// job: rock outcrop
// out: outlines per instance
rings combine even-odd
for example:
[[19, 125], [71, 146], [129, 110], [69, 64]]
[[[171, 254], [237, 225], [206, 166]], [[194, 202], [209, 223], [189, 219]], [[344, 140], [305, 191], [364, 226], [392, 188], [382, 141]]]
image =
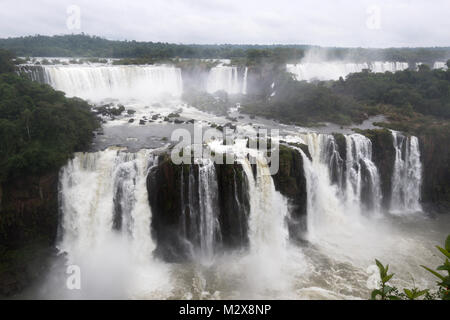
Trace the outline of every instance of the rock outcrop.
[[[199, 193], [199, 164], [193, 164], [176, 165], [171, 160], [169, 154], [162, 154], [158, 160], [158, 165], [151, 170], [147, 178], [147, 185], [150, 205], [152, 210], [152, 232], [157, 244], [155, 255], [166, 261], [175, 262], [186, 260], [191, 258], [192, 251], [199, 245], [199, 233], [196, 226], [198, 214], [191, 214], [191, 211], [198, 212], [200, 204]], [[248, 245], [247, 225], [249, 205], [246, 185], [247, 181], [240, 164], [235, 163], [231, 165], [225, 164], [215, 164], [215, 168], [218, 190], [218, 217], [220, 228], [220, 236], [221, 242], [216, 245], [227, 248], [238, 248]]]
[[54, 250], [53, 245], [57, 235], [58, 221], [58, 172], [53, 172], [46, 175], [12, 179], [3, 183], [0, 187], [0, 254], [2, 258], [0, 264], [0, 295], [11, 295], [20, 291], [43, 274], [46, 269], [46, 263]]
[[306, 231], [307, 197], [306, 179], [304, 174], [303, 163], [303, 159], [299, 151], [284, 145], [280, 145], [279, 156], [279, 170], [273, 177], [275, 189], [288, 198], [289, 204], [289, 211], [290, 215], [288, 221], [289, 234], [292, 239], [300, 241], [302, 233]]
[[426, 211], [435, 211], [439, 213], [450, 213], [450, 138], [445, 135], [423, 135], [419, 137], [419, 143], [421, 154], [421, 160], [423, 168], [422, 193], [422, 203]]

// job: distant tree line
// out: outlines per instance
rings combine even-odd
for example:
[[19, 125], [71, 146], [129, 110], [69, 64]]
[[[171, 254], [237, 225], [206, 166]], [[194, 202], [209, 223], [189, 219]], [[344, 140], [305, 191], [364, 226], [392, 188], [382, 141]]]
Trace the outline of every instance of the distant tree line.
[[178, 44], [158, 42], [118, 41], [109, 40], [96, 36], [91, 36], [83, 34], [74, 34], [70, 35], [44, 36], [40, 35], [0, 39], [0, 48], [8, 49], [18, 56], [78, 57], [144, 58], [149, 59], [188, 58], [198, 58], [213, 59], [224, 58], [228, 59], [237, 58], [245, 58], [251, 61], [269, 57], [273, 60], [282, 62], [291, 61], [297, 61], [302, 58], [307, 50], [315, 49], [326, 59], [348, 59], [354, 61], [373, 61], [380, 60], [431, 63], [438, 60], [445, 61], [450, 58], [450, 48], [399, 48], [377, 49], [355, 48], [324, 48], [306, 45], [244, 45], [222, 44], [201, 45], [197, 44]]

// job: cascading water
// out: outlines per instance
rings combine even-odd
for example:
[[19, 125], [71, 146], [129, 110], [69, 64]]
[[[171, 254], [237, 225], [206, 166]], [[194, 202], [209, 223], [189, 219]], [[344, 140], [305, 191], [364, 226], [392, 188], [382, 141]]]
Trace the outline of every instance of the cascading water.
[[136, 99], [145, 101], [151, 99], [167, 94], [178, 97], [182, 94], [182, 86], [181, 69], [168, 66], [92, 66], [83, 65], [79, 66], [44, 66], [44, 74], [45, 82], [49, 84], [58, 90], [64, 91], [69, 96], [75, 96], [96, 101], [108, 98], [125, 100]]
[[379, 61], [375, 61], [377, 62], [372, 62], [370, 65], [370, 70], [377, 73], [392, 72], [402, 71], [408, 69], [409, 65], [407, 62], [395, 62], [383, 61], [385, 62]]
[[392, 130], [393, 141], [396, 154], [395, 157], [394, 170], [392, 180], [392, 193], [390, 211], [396, 213], [405, 213], [422, 211], [420, 203], [422, 172], [422, 167], [420, 157], [419, 140], [414, 136], [410, 136], [406, 137], [400, 133]]
[[342, 195], [343, 191], [339, 185], [333, 184], [331, 180], [329, 163], [336, 151], [329, 147], [331, 142], [335, 140], [332, 135], [310, 133], [301, 135], [299, 142], [307, 144], [311, 159], [307, 156], [301, 148], [293, 147], [301, 154], [303, 161], [303, 168], [306, 180], [307, 194], [307, 232], [308, 238], [312, 241], [320, 241], [319, 239], [327, 238], [330, 233], [340, 229], [345, 224], [350, 214], [344, 210]]
[[200, 239], [201, 258], [212, 259], [215, 249], [220, 241], [220, 227], [217, 214], [218, 215], [219, 210], [218, 203], [218, 191], [217, 178], [214, 163], [209, 159], [200, 159], [198, 186], [199, 202], [199, 218], [198, 220], [199, 224], [198, 228]]
[[433, 69], [442, 69], [447, 70], [448, 68], [446, 62], [439, 61], [435, 61], [433, 65]]
[[221, 90], [225, 91], [229, 94], [233, 94], [244, 93], [244, 88], [246, 92], [246, 79], [247, 71], [245, 71], [244, 76], [242, 82], [239, 78], [238, 68], [230, 66], [219, 66], [211, 68], [209, 73], [207, 81], [207, 87], [206, 89], [208, 93], [214, 93]]
[[248, 71], [248, 67], [245, 67], [243, 82], [242, 94], [247, 94], [247, 85]]
[[288, 238], [289, 236], [286, 221], [288, 214], [287, 200], [280, 193], [276, 191], [269, 168], [263, 156], [258, 153], [253, 153], [252, 155], [256, 161], [256, 169], [253, 173], [252, 166], [247, 158], [241, 158], [238, 160], [242, 165], [245, 174], [248, 180], [250, 203], [249, 226], [249, 235], [250, 251], [249, 256], [245, 258], [247, 271], [247, 289], [262, 293], [265, 290], [279, 290], [284, 291], [290, 284], [283, 278], [285, 265], [288, 264]]
[[[110, 287], [112, 297], [123, 294], [122, 290], [132, 290], [132, 295], [148, 289], [139, 287], [150, 282], [155, 292], [163, 289], [157, 275], [162, 272], [152, 260], [152, 252], [155, 247], [150, 234], [151, 212], [148, 202], [146, 178], [149, 167], [154, 163], [150, 150], [141, 150], [136, 153], [129, 153], [116, 148], [110, 148], [106, 150], [93, 153], [77, 153], [61, 171], [59, 189], [61, 214], [59, 251], [67, 253], [68, 264], [78, 265], [83, 272], [86, 297], [93, 298], [104, 295]], [[130, 277], [130, 271], [137, 279]]]
[[376, 165], [372, 161], [372, 145], [369, 139], [359, 134], [345, 135], [346, 143], [346, 195], [347, 205], [351, 206], [360, 207], [362, 203], [369, 209], [375, 212], [379, 212], [381, 207], [381, 198], [380, 179]]
[[345, 135], [345, 156], [340, 154], [335, 139], [332, 135], [310, 133], [302, 136], [307, 145], [313, 160], [313, 165], [320, 165], [327, 170], [327, 174], [322, 174], [325, 183], [337, 186], [338, 193], [342, 198], [346, 205], [348, 210], [362, 212], [362, 209], [369, 209], [375, 212], [379, 212], [381, 205], [381, 200], [380, 177], [376, 166], [372, 161], [372, 145], [369, 139], [359, 134]]
[[408, 68], [408, 63], [404, 62], [384, 62], [378, 61], [370, 63], [355, 63], [335, 61], [327, 61], [323, 62], [305, 62], [297, 64], [286, 64], [286, 70], [294, 75], [296, 79], [300, 81], [303, 80], [309, 81], [314, 80], [337, 80], [341, 77], [344, 77], [351, 73], [361, 72], [364, 69], [369, 69], [373, 72], [387, 72], [385, 71], [394, 72], [404, 70]]
[[[254, 297], [271, 298], [285, 297], [304, 298], [368, 297], [366, 269], [376, 256], [403, 267], [403, 258], [411, 252], [420, 252], [420, 258], [408, 258], [406, 267], [430, 261], [429, 243], [424, 243], [418, 234], [426, 229], [421, 226], [411, 231], [402, 225], [393, 227], [394, 219], [381, 222], [365, 212], [380, 211], [380, 178], [372, 157], [372, 147], [370, 140], [361, 135], [344, 135], [344, 140], [328, 134], [309, 133], [296, 135], [296, 142], [306, 144], [310, 153], [291, 145], [301, 156], [306, 183], [307, 245], [290, 242], [288, 229], [289, 209], [288, 199], [276, 190], [269, 169], [262, 155], [246, 148], [246, 141], [233, 147], [239, 163], [231, 170], [225, 170], [208, 160], [197, 161], [193, 166], [181, 166], [181, 178], [173, 174], [177, 199], [160, 197], [163, 205], [168, 204], [167, 217], [173, 228], [161, 229], [189, 244], [178, 249], [189, 251], [186, 255], [195, 259], [171, 264], [159, 256], [153, 258], [152, 254], [163, 239], [152, 238], [157, 208], [149, 205], [149, 199], [169, 177], [164, 175], [168, 167], [161, 167], [162, 177], [153, 188], [149, 188], [148, 169], [157, 167], [156, 159], [148, 149], [133, 153], [114, 148], [92, 153], [79, 153], [61, 170], [60, 179], [61, 220], [59, 249], [67, 254], [67, 263], [79, 265], [82, 271], [83, 298], [137, 297], [152, 298]], [[144, 66], [105, 66], [44, 66], [46, 81], [69, 94], [92, 98], [146, 99], [167, 93], [176, 96], [181, 94], [181, 74], [177, 68]], [[421, 164], [417, 138], [393, 132], [396, 156], [391, 209], [406, 212], [420, 210]], [[216, 84], [212, 92], [221, 88], [230, 93], [246, 93], [247, 68], [241, 82], [237, 68], [222, 66], [211, 72], [210, 77], [217, 77], [207, 85]], [[234, 246], [226, 247], [224, 237], [232, 232], [245, 234]], [[224, 213], [243, 221], [223, 226]], [[379, 70], [400, 68], [404, 65], [367, 66]], [[238, 155], [249, 150], [256, 163], [251, 165], [248, 157]], [[367, 67], [363, 65], [343, 67], [351, 71]], [[224, 202], [236, 202], [225, 210]], [[234, 179], [223, 179], [232, 173]], [[242, 211], [237, 218], [233, 211]], [[241, 195], [246, 191], [245, 201]]]

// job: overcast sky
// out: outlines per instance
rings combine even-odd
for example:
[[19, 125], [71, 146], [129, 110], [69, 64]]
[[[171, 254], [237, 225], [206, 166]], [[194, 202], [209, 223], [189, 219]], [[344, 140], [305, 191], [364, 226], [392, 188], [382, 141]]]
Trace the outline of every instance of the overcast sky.
[[158, 41], [178, 43], [208, 43], [309, 44], [327, 46], [395, 47], [408, 46], [450, 46], [450, 0], [374, 0], [370, 1], [342, 0], [196, 0], [120, 0], [114, 1], [98, 0], [0, 0], [0, 38], [39, 34], [51, 35], [83, 32], [112, 39], [125, 40]]

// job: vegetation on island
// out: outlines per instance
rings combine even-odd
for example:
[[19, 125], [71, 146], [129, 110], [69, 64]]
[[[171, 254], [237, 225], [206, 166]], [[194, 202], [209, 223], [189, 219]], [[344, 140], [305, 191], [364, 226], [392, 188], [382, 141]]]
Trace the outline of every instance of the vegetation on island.
[[349, 75], [336, 81], [321, 81], [314, 83], [294, 80], [288, 73], [282, 73], [275, 79], [276, 87], [258, 100], [243, 104], [242, 108], [243, 112], [307, 126], [322, 122], [331, 122], [344, 125], [361, 122], [371, 115], [384, 114], [391, 120], [405, 124], [405, 116], [409, 119], [408, 123], [412, 125], [418, 121], [434, 122], [443, 120], [447, 121], [450, 117], [450, 70], [437, 69], [433, 70], [423, 64], [418, 71], [406, 70], [393, 73], [374, 73], [367, 70]]

